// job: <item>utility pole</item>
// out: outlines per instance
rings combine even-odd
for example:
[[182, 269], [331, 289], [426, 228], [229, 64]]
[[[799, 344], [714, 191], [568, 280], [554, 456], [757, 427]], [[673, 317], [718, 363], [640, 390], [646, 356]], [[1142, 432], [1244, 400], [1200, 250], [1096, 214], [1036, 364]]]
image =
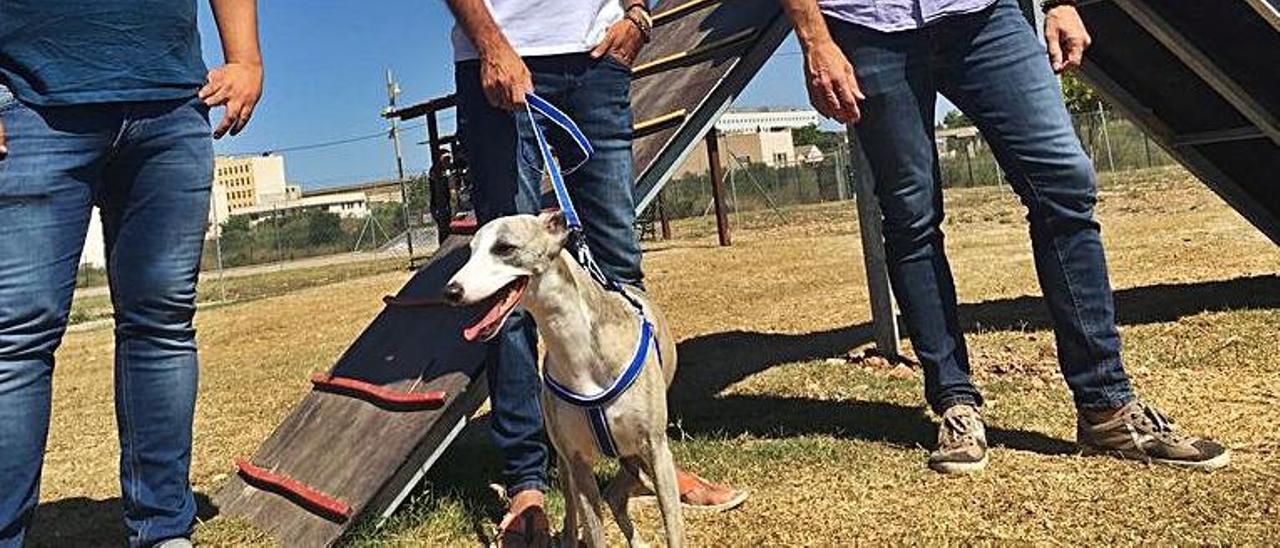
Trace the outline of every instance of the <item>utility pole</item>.
[[[395, 117], [389, 117], [391, 126], [389, 131], [393, 146], [402, 199], [402, 213], [405, 230], [405, 236], [410, 265], [413, 264], [414, 251], [413, 247], [412, 228], [410, 224], [409, 203], [409, 195], [404, 168], [399, 134], [398, 121]], [[389, 103], [385, 113], [393, 112], [396, 108], [396, 101], [401, 91], [393, 76], [392, 71], [388, 68], [386, 72], [386, 81]]]

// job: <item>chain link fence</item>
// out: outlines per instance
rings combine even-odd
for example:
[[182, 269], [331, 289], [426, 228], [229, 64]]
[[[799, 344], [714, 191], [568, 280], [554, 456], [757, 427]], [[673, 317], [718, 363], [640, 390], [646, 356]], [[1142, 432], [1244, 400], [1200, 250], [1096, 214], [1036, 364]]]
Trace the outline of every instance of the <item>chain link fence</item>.
[[[808, 162], [776, 163], [769, 165], [736, 156], [729, 157], [725, 163], [725, 202], [730, 211], [748, 211], [854, 198], [850, 173], [852, 163], [848, 144], [841, 138], [837, 144], [822, 148], [821, 159]], [[1101, 110], [1073, 115], [1074, 125], [1086, 153], [1092, 160], [1099, 174], [1171, 165], [1175, 161], [1131, 122], [1113, 113]], [[991, 150], [975, 127], [938, 128], [937, 145], [943, 186], [947, 188], [1004, 185], [1008, 184]], [[709, 174], [704, 172], [688, 174], [675, 178], [664, 188], [662, 199], [663, 211], [669, 220], [713, 214], [713, 205]], [[642, 234], [656, 237], [656, 231], [650, 226], [642, 226]], [[655, 221], [656, 214], [649, 214], [642, 223], [648, 225]]]
[[[430, 256], [438, 244], [437, 223], [448, 223], [450, 212], [468, 210], [463, 151], [450, 149], [431, 172], [410, 177], [402, 187], [396, 182], [381, 183], [377, 189], [367, 189], [352, 203], [325, 202], [316, 206], [301, 196], [249, 214], [233, 215], [209, 229], [202, 260], [201, 300], [230, 300], [262, 292], [251, 288], [250, 280], [266, 277], [289, 278], [295, 287], [311, 278], [323, 279], [407, 268]], [[781, 162], [770, 165], [742, 156], [730, 156], [724, 163], [726, 204], [732, 212], [852, 199], [851, 156], [842, 135], [803, 162]], [[1104, 110], [1075, 115], [1075, 127], [1084, 147], [1099, 172], [1106, 173], [1168, 165], [1174, 161], [1132, 123]], [[944, 187], [969, 187], [1007, 184], [988, 146], [975, 129], [963, 127], [937, 130], [940, 167]], [[661, 204], [666, 218], [673, 219], [710, 215], [714, 211], [708, 174], [694, 173], [675, 178], [664, 189]], [[90, 297], [104, 296], [107, 276], [100, 263], [81, 265], [77, 286], [96, 290], [81, 292]], [[645, 238], [659, 238], [657, 208], [650, 208], [638, 227]], [[448, 202], [451, 209], [432, 211], [431, 204]]]

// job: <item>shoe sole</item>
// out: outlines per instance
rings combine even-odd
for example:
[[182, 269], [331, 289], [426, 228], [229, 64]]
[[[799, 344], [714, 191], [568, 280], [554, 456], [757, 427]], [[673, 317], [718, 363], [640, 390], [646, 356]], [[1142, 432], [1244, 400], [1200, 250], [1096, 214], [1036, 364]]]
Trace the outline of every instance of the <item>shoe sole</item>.
[[1104, 449], [1089, 447], [1083, 447], [1080, 452], [1085, 456], [1109, 456], [1123, 459], [1157, 464], [1179, 468], [1207, 471], [1217, 470], [1226, 467], [1231, 462], [1231, 452], [1227, 451], [1220, 455], [1203, 461], [1193, 461], [1152, 458], [1142, 454], [1133, 454], [1118, 450]]
[[972, 462], [929, 462], [928, 466], [934, 471], [945, 474], [971, 474], [985, 469], [988, 463], [988, 458], [985, 454], [980, 461]]
[[[695, 505], [681, 501], [681, 506], [683, 510], [697, 513], [715, 513], [724, 512], [735, 509], [745, 503], [749, 497], [749, 492], [745, 491], [739, 491], [737, 495], [723, 503], [715, 505]], [[650, 494], [643, 494], [639, 495], [634, 495], [628, 499], [634, 501], [638, 501], [644, 504], [657, 504], [657, 499], [656, 495]]]

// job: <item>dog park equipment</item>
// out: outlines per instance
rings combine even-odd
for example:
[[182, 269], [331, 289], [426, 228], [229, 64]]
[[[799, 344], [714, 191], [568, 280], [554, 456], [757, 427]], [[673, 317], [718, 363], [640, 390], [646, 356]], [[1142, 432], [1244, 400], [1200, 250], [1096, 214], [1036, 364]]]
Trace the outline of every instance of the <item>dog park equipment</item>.
[[[396, 510], [471, 418], [488, 394], [482, 366], [485, 346], [462, 342], [461, 330], [476, 311], [438, 306], [443, 285], [466, 260], [467, 232], [475, 231], [474, 219], [451, 224], [451, 235], [377, 317], [277, 429], [242, 465], [214, 501], [222, 515], [248, 520], [286, 546], [330, 545], [356, 523], [367, 518], [376, 523]], [[656, 6], [654, 39], [638, 61], [633, 89], [636, 173], [653, 193], [643, 202], [646, 206], [669, 175], [790, 30], [776, 0], [666, 0]], [[436, 112], [454, 105], [448, 97], [387, 113], [402, 120], [427, 116], [432, 158], [438, 157], [442, 140], [435, 122]], [[443, 391], [440, 405], [402, 405], [394, 400], [431, 399], [418, 393]]]
[[[389, 517], [467, 423], [487, 395], [481, 364], [483, 347], [463, 343], [459, 335], [470, 312], [436, 307], [442, 286], [465, 260], [466, 232], [474, 229], [474, 221], [452, 225], [453, 235], [374, 320], [328, 374], [366, 388], [379, 387], [398, 393], [443, 390], [445, 397], [440, 407], [395, 407], [369, 390], [347, 392], [316, 386], [214, 500], [224, 515], [246, 518], [287, 546], [329, 545], [361, 517]], [[1274, 0], [1204, 2], [1193, 0], [1103, 0], [1082, 2], [1081, 11], [1096, 41], [1085, 64], [1085, 76], [1112, 102], [1153, 135], [1157, 141], [1270, 238], [1280, 243], [1280, 193], [1271, 190], [1280, 167], [1276, 120], [1280, 96], [1280, 20]], [[701, 138], [716, 139], [711, 126], [791, 30], [776, 0], [666, 0], [656, 7], [654, 38], [634, 66], [635, 172], [640, 211], [654, 202], [663, 185]], [[883, 353], [895, 353], [897, 340], [870, 177], [854, 167], [865, 254], [878, 342]], [[434, 114], [454, 104], [448, 97], [387, 113], [402, 120], [427, 116], [433, 159], [441, 148]], [[724, 175], [712, 153], [713, 190]], [[719, 216], [723, 239], [727, 240], [727, 217]]]
[[1199, 1], [1195, 0], [1095, 0], [1082, 2], [1079, 9], [1094, 39], [1081, 74], [1101, 94], [1272, 241], [1280, 245], [1280, 187], [1276, 186], [1280, 165], [1280, 0]]

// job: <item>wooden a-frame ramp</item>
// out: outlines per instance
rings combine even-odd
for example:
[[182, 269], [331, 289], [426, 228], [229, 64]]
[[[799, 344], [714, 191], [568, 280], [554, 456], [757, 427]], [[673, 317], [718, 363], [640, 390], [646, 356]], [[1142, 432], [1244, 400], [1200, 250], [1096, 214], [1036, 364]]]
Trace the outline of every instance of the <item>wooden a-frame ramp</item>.
[[[460, 330], [475, 312], [432, 306], [445, 282], [466, 259], [466, 234], [451, 235], [394, 299], [403, 306], [387, 306], [305, 398], [253, 455], [238, 464], [240, 470], [214, 499], [222, 514], [247, 519], [286, 546], [330, 546], [359, 519], [389, 517], [488, 397], [482, 371], [483, 346], [462, 343]], [[1083, 0], [1081, 10], [1096, 40], [1086, 60], [1085, 76], [1164, 147], [1264, 233], [1280, 244], [1280, 123], [1280, 75], [1280, 15], [1275, 0], [1224, 2], [1172, 1], [1153, 8], [1154, 0]], [[791, 30], [775, 0], [663, 0], [655, 9], [655, 36], [634, 67], [635, 159], [638, 210], [649, 206], [675, 170]], [[897, 336], [884, 268], [875, 204], [864, 169], [855, 176], [879, 347], [886, 353], [896, 352]], [[398, 117], [422, 116], [423, 108], [407, 107]]]

